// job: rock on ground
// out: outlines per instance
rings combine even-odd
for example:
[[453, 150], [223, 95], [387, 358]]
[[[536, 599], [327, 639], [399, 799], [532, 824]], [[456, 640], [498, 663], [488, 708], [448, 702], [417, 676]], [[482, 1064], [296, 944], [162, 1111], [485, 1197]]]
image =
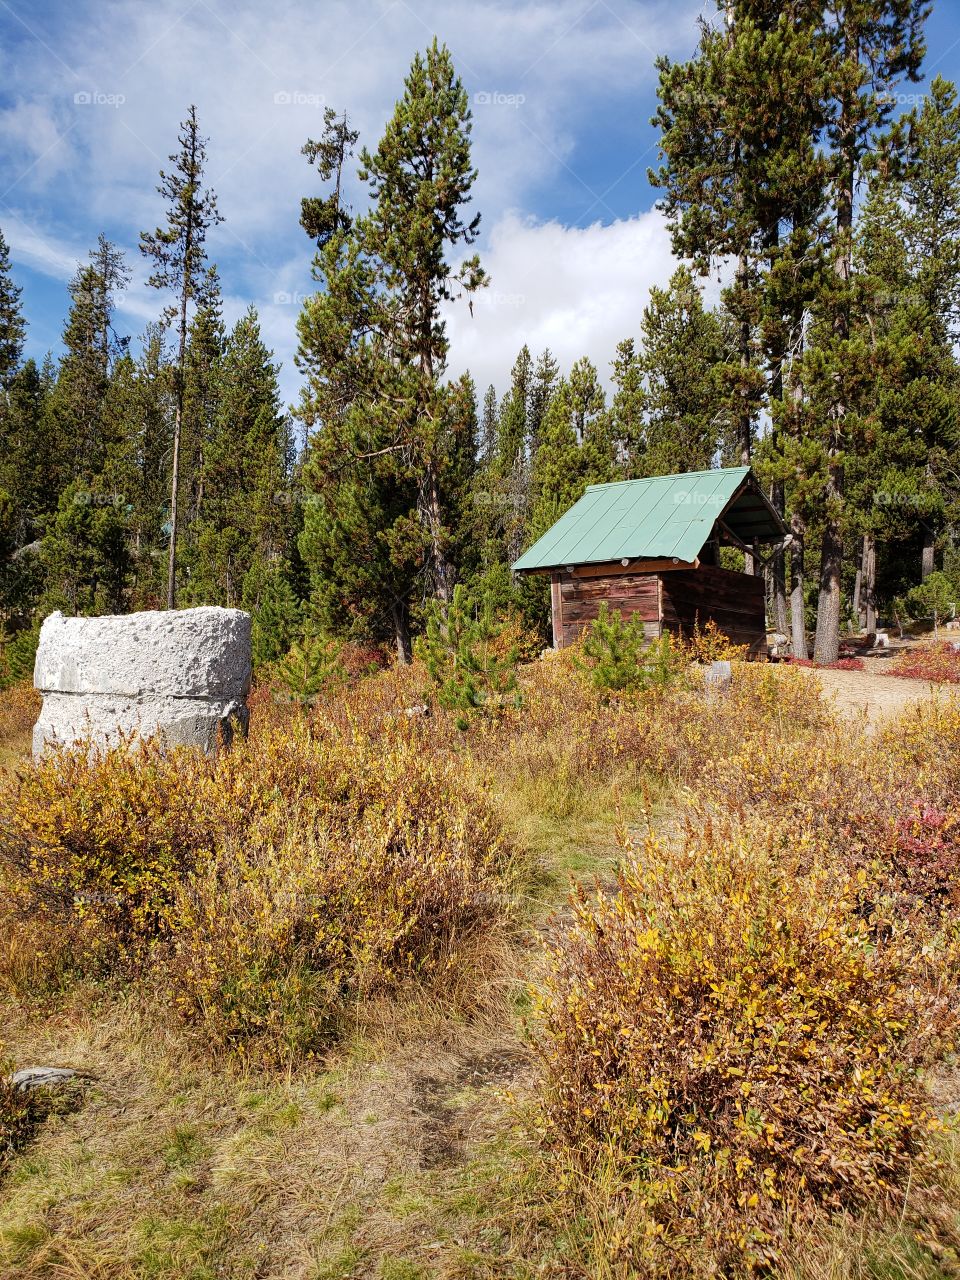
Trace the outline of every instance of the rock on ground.
[[43, 621], [33, 681], [43, 695], [43, 707], [34, 731], [33, 748], [35, 758], [50, 746], [86, 743], [98, 749], [132, 737], [160, 739], [165, 746], [194, 745], [213, 752], [221, 729], [228, 742], [236, 724], [245, 731], [247, 720], [246, 698], [251, 682], [251, 618], [244, 611], [214, 607], [142, 612], [121, 616], [74, 618], [56, 612]]
[[77, 1076], [77, 1072], [71, 1069], [48, 1067], [32, 1067], [19, 1070], [10, 1076], [10, 1084], [20, 1092], [27, 1092], [34, 1089], [58, 1087], [71, 1081]]

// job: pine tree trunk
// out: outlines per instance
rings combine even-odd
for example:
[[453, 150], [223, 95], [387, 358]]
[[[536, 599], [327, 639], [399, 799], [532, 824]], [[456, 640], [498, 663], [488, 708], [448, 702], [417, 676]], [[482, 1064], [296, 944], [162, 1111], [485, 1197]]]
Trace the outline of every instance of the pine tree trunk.
[[176, 556], [178, 525], [179, 469], [182, 410], [179, 396], [175, 412], [172, 465], [170, 522], [170, 530], [168, 552], [167, 594], [167, 608], [173, 610], [176, 606]]
[[454, 580], [454, 569], [443, 549], [443, 522], [440, 498], [434, 468], [430, 465], [426, 479], [424, 499], [425, 515], [429, 533], [434, 585], [438, 598], [447, 604], [452, 600]]
[[[814, 651], [814, 660], [818, 665], [834, 662], [838, 659], [841, 612], [841, 581], [843, 546], [838, 510], [842, 501], [844, 477], [836, 458], [842, 440], [847, 409], [842, 392], [833, 409], [834, 413], [827, 450], [828, 476], [824, 494], [827, 514], [823, 532], [819, 591]], [[835, 341], [844, 342], [849, 336], [849, 301], [848, 286], [853, 272], [853, 219], [856, 177], [856, 135], [851, 101], [844, 101], [838, 122], [840, 170], [837, 192], [836, 232], [837, 252], [834, 268], [839, 279], [839, 302], [834, 315], [833, 328]], [[839, 371], [836, 376], [842, 387]]]
[[392, 615], [394, 634], [397, 656], [397, 660], [400, 665], [409, 665], [412, 655], [412, 649], [408, 615], [404, 602], [396, 602], [392, 608]]
[[795, 512], [791, 519], [791, 531], [794, 537], [790, 547], [791, 571], [791, 585], [790, 610], [793, 656], [804, 660], [808, 658], [805, 624], [804, 591], [804, 547], [805, 525], [800, 515]]
[[861, 604], [864, 562], [866, 553], [867, 535], [864, 535], [860, 545], [856, 568], [851, 610], [857, 626], [861, 628], [863, 621]]
[[[176, 391], [176, 400], [172, 462], [170, 536], [168, 556], [167, 609], [176, 608], [176, 562], [178, 527], [179, 476], [181, 438], [185, 385], [185, 359], [187, 335], [187, 310], [191, 284], [189, 273], [185, 271], [181, 287], [179, 307], [179, 340]], [[184, 236], [184, 262], [190, 263], [194, 233], [192, 204], [187, 218]], [[195, 131], [193, 137], [195, 143]]]
[[935, 537], [933, 531], [925, 526], [923, 532], [923, 542], [921, 564], [921, 578], [926, 579], [934, 570]]
[[814, 650], [814, 661], [819, 665], [835, 662], [838, 658], [841, 608], [841, 576], [843, 549], [842, 536], [838, 520], [833, 513], [834, 501], [839, 492], [839, 484], [836, 468], [831, 464], [827, 486], [828, 513], [823, 530], [821, 565]]
[[862, 577], [861, 600], [864, 613], [864, 624], [866, 632], [871, 635], [876, 629], [875, 585], [876, 581], [876, 544], [872, 534], [868, 534], [864, 536], [862, 555]]
[[[740, 403], [737, 408], [737, 431], [740, 462], [741, 466], [749, 466], [751, 462], [752, 444], [752, 427], [750, 406], [745, 387], [746, 376], [751, 364], [750, 321], [745, 315], [740, 321], [738, 331], [738, 340], [740, 363], [744, 376], [744, 384], [739, 390]], [[741, 253], [738, 263], [737, 278], [741, 291], [746, 292], [749, 268], [746, 255]], [[745, 553], [744, 573], [751, 575], [755, 575], [757, 566], [753, 554]], [[742, 307], [742, 292], [739, 300]]]
[[[771, 567], [772, 595], [772, 617], [775, 631], [784, 635], [788, 634], [788, 623], [786, 589], [786, 557], [782, 549], [775, 553]], [[783, 481], [775, 481], [771, 487], [771, 503], [780, 516], [784, 515], [785, 499]]]

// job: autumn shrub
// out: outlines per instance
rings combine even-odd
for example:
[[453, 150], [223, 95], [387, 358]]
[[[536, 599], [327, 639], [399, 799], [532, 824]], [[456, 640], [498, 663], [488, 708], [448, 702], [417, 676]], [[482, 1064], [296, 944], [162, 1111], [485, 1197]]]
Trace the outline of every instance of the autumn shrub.
[[923, 933], [938, 926], [942, 915], [960, 906], [960, 835], [955, 814], [960, 813], [960, 698], [919, 702], [895, 721], [870, 734], [864, 723], [849, 723], [831, 733], [798, 725], [772, 749], [762, 750], [752, 732], [746, 732], [737, 749], [719, 753], [704, 765], [694, 806], [700, 813], [750, 814], [772, 825], [782, 842], [804, 852], [804, 857], [828, 860], [858, 877], [862, 913], [874, 917], [878, 929], [883, 918], [910, 915]]
[[27, 1137], [32, 1129], [35, 1117], [29, 1096], [19, 1091], [10, 1081], [12, 1065], [4, 1056], [2, 1043], [0, 1043], [0, 1176], [8, 1159]]
[[259, 1037], [269, 1053], [301, 1051], [331, 1035], [345, 1004], [413, 981], [467, 991], [462, 971], [509, 925], [516, 860], [483, 793], [449, 760], [423, 752], [411, 725], [396, 721], [379, 736], [325, 729], [304, 720], [270, 730], [214, 760], [183, 748], [165, 755], [150, 746], [112, 749], [95, 758], [61, 751], [24, 770], [19, 787], [0, 796], [0, 886], [4, 891], [4, 925], [17, 946], [0, 954], [6, 979], [43, 972], [59, 983], [67, 973], [144, 978], [172, 998], [173, 1006], [213, 1044], [240, 1048]]
[[39, 715], [41, 700], [40, 695], [28, 681], [20, 681], [0, 690], [0, 746], [16, 740], [27, 740]]
[[18, 785], [0, 791], [0, 879], [9, 908], [20, 921], [20, 932], [40, 931], [87, 969], [139, 963], [145, 948], [165, 930], [173, 884], [217, 848], [227, 811], [215, 779], [215, 766], [198, 753], [181, 748], [165, 756], [152, 746], [136, 748], [116, 747], [90, 760], [82, 753], [56, 752], [22, 770]]
[[902, 651], [892, 658], [885, 668], [885, 674], [904, 678], [925, 680], [934, 683], [960, 683], [960, 651], [953, 648], [950, 642], [922, 645]]
[[446, 998], [469, 987], [470, 968], [480, 965], [493, 937], [503, 937], [512, 916], [513, 855], [484, 799], [465, 786], [451, 765], [426, 758], [409, 740], [399, 740], [385, 756], [358, 742], [332, 765], [346, 785], [335, 801], [309, 824], [272, 843], [231, 846], [178, 886], [173, 913], [175, 923], [163, 974], [182, 1013], [218, 1045], [245, 1044], [260, 1036], [271, 1050], [304, 1051], [326, 1042], [336, 1031], [345, 1011], [359, 999], [396, 990], [411, 981]]
[[720, 629], [714, 620], [710, 619], [701, 627], [698, 617], [691, 632], [681, 637], [674, 638], [674, 645], [680, 649], [687, 661], [705, 664], [723, 660], [732, 661], [746, 661], [749, 651], [749, 645], [736, 645]]
[[[916, 979], [924, 965], [907, 938], [894, 933], [880, 942], [856, 910], [856, 885], [832, 868], [784, 869], [775, 832], [766, 839], [706, 824], [669, 849], [653, 838], [629, 851], [614, 894], [574, 894], [571, 926], [555, 939], [536, 1000], [535, 1027], [542, 1068], [539, 1102], [541, 1134], [560, 1164], [578, 1170], [581, 1185], [609, 1184], [609, 1214], [642, 1204], [645, 1221], [621, 1246], [623, 1274], [689, 1275], [693, 1255], [704, 1252], [710, 1275], [774, 1266], [784, 1219], [820, 1205], [839, 1209], [882, 1196], [905, 1179], [914, 1161], [924, 1159], [924, 1137], [937, 1123], [924, 1099], [919, 1072], [952, 1028], [949, 996]], [[566, 1193], [578, 1194], [575, 1176]]]

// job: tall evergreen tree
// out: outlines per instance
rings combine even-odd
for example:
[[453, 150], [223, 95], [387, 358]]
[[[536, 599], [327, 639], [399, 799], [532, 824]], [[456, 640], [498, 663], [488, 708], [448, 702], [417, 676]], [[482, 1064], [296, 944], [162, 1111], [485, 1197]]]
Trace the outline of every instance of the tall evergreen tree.
[[320, 140], [308, 140], [301, 150], [309, 163], [315, 166], [322, 182], [334, 184], [326, 197], [304, 197], [301, 202], [301, 226], [321, 249], [333, 236], [349, 231], [352, 221], [344, 200], [342, 190], [345, 166], [359, 138], [359, 133], [350, 128], [346, 111], [340, 117], [332, 107], [326, 107], [324, 114], [324, 130]]
[[288, 484], [293, 459], [289, 422], [281, 409], [277, 373], [271, 354], [263, 342], [256, 312], [251, 307], [229, 333], [219, 374], [215, 422], [206, 446], [203, 499], [193, 532], [196, 547], [187, 594], [199, 603], [217, 603], [235, 608], [243, 602], [245, 586], [253, 574], [261, 591], [267, 570], [279, 571], [289, 546], [291, 505]]
[[518, 463], [525, 459], [528, 447], [528, 421], [533, 363], [529, 348], [524, 344], [512, 368], [510, 389], [501, 403], [497, 429], [497, 463], [502, 474], [508, 474], [514, 471]]
[[167, 205], [165, 225], [150, 233], [141, 233], [141, 250], [154, 266], [148, 282], [152, 287], [174, 294], [174, 299], [164, 312], [165, 323], [176, 321], [177, 349], [175, 368], [175, 410], [172, 447], [167, 590], [167, 608], [175, 608], [177, 583], [177, 549], [179, 510], [180, 451], [186, 380], [186, 360], [190, 309], [206, 301], [210, 280], [207, 268], [205, 243], [208, 230], [222, 219], [217, 210], [216, 195], [202, 186], [206, 154], [206, 141], [200, 134], [195, 105], [191, 105], [178, 135], [179, 150], [169, 157], [173, 167], [169, 173], [162, 171], [158, 191]]
[[538, 358], [533, 370], [529, 400], [528, 423], [529, 446], [531, 457], [535, 456], [540, 444], [540, 435], [545, 415], [551, 399], [554, 394], [559, 375], [559, 367], [550, 349], [546, 348]]
[[207, 454], [216, 431], [221, 399], [220, 379], [226, 339], [218, 274], [212, 266], [208, 271], [203, 293], [189, 326], [185, 356], [183, 404], [179, 457], [180, 463], [180, 501], [186, 545], [184, 558], [189, 561], [195, 546], [192, 529], [201, 516], [205, 495]]
[[[319, 247], [314, 270], [326, 289], [307, 302], [299, 321], [299, 363], [308, 377], [300, 412], [312, 434], [304, 475], [318, 500], [307, 505], [302, 547], [326, 613], [332, 616], [331, 600], [340, 597], [335, 616], [375, 630], [388, 620], [401, 656], [409, 653], [410, 610], [418, 593], [450, 597], [456, 572], [453, 554], [458, 539], [450, 490], [462, 474], [468, 436], [476, 450], [475, 416], [464, 414], [464, 391], [443, 381], [448, 346], [442, 304], [479, 287], [485, 280], [475, 255], [453, 273], [447, 255], [476, 238], [480, 217], [462, 220], [475, 176], [470, 159], [470, 115], [466, 94], [447, 50], [434, 42], [424, 55], [416, 55], [401, 98], [375, 152], [362, 150], [360, 177], [369, 187], [370, 209], [347, 226], [339, 225]], [[358, 545], [368, 556], [364, 567], [354, 563]]]
[[27, 327], [21, 309], [22, 289], [12, 281], [8, 244], [0, 230], [0, 390], [6, 392], [19, 366]]
[[817, 35], [825, 52], [825, 97], [830, 109], [823, 138], [829, 165], [832, 218], [827, 246], [832, 273], [813, 302], [815, 350], [808, 353], [801, 371], [806, 397], [806, 432], [818, 444], [821, 460], [822, 543], [814, 658], [819, 664], [834, 661], [839, 652], [845, 503], [844, 472], [846, 456], [862, 447], [859, 415], [851, 409], [864, 371], [863, 345], [852, 324], [857, 299], [853, 272], [855, 196], [893, 114], [897, 96], [892, 91], [902, 78], [917, 79], [924, 50], [922, 26], [930, 7], [926, 0], [841, 0], [825, 13]]
[[644, 444], [643, 465], [645, 474], [665, 474], [710, 468], [724, 443], [739, 462], [740, 434], [730, 441], [731, 417], [723, 373], [733, 342], [722, 320], [704, 308], [701, 293], [690, 270], [683, 265], [675, 271], [666, 290], [653, 288], [641, 322], [642, 344], [638, 367], [643, 377]]
[[101, 235], [96, 249], [91, 251], [89, 263], [80, 265], [68, 287], [71, 305], [62, 337], [65, 353], [60, 364], [50, 406], [60, 440], [65, 472], [63, 483], [81, 477], [91, 478], [101, 471], [109, 448], [103, 412], [114, 362], [126, 349], [126, 340], [116, 335], [113, 325], [117, 294], [125, 288], [129, 275], [122, 253]]
[[484, 396], [479, 434], [479, 460], [484, 468], [488, 468], [492, 463], [495, 455], [499, 415], [499, 406], [495, 387], [492, 383], [487, 389]]
[[573, 366], [569, 377], [561, 380], [544, 418], [540, 446], [533, 461], [531, 507], [527, 540], [541, 536], [559, 516], [581, 497], [588, 484], [609, 482], [616, 474], [615, 449], [610, 420], [596, 368], [588, 358], [581, 358]]

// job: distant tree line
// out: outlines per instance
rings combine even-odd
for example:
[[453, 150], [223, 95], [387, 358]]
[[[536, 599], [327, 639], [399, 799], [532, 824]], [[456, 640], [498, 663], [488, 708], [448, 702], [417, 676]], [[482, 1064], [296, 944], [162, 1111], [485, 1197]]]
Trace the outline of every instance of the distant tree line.
[[[688, 63], [659, 62], [661, 163], [655, 174], [679, 262], [666, 288], [652, 289], [636, 335], [619, 343], [607, 378], [585, 356], [563, 371], [550, 351], [520, 350], [502, 394], [447, 375], [446, 303], [466, 304], [488, 281], [476, 252], [470, 104], [447, 49], [435, 42], [414, 60], [401, 97], [375, 149], [363, 146], [346, 113], [326, 110], [323, 134], [303, 147], [323, 186], [300, 206], [317, 285], [297, 319], [301, 396], [292, 418], [281, 405], [276, 367], [252, 307], [228, 332], [206, 239], [220, 221], [215, 194], [204, 187], [205, 143], [191, 107], [160, 185], [165, 220], [140, 238], [161, 303], [133, 355], [114, 318], [130, 273], [121, 251], [102, 237], [71, 282], [61, 358], [22, 360], [26, 320], [0, 236], [0, 606], [9, 663], [28, 650], [40, 618], [53, 607], [83, 613], [215, 602], [252, 610], [258, 662], [278, 661], [310, 633], [391, 647], [405, 661], [436, 600], [451, 602], [457, 583], [549, 636], [548, 588], [539, 580], [514, 581], [509, 564], [593, 483], [751, 462], [792, 533], [790, 544], [764, 562], [732, 551], [730, 565], [766, 575], [771, 624], [791, 634], [802, 657], [811, 629], [818, 661], [835, 659], [843, 629], [894, 616], [911, 589], [935, 575], [937, 608], [960, 586], [955, 536], [960, 510], [960, 106], [954, 86], [940, 78], [912, 104], [896, 88], [920, 77], [926, 4], [918, 0], [860, 0], [819, 5], [726, 0]], [[716, 307], [704, 304], [703, 277], [727, 263]], [[356, 209], [344, 195], [353, 165], [363, 194]]]

